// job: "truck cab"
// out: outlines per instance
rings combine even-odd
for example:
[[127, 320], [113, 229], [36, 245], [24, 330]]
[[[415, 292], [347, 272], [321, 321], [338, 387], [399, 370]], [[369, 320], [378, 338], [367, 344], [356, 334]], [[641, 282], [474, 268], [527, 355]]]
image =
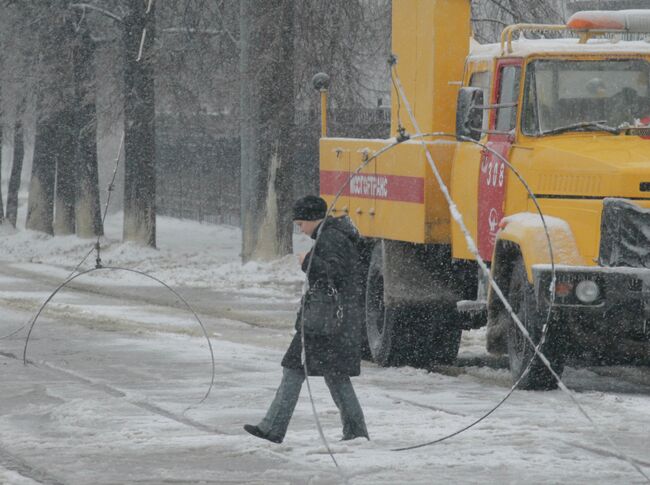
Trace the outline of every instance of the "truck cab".
[[[560, 373], [567, 358], [596, 363], [647, 363], [650, 352], [646, 322], [650, 316], [644, 288], [648, 288], [648, 222], [650, 167], [650, 43], [644, 42], [575, 39], [523, 40], [495, 46], [477, 46], [469, 57], [463, 85], [476, 88], [474, 80], [491, 79], [489, 86], [482, 85], [486, 102], [482, 126], [467, 134], [482, 143], [483, 147], [462, 140], [454, 158], [451, 181], [453, 194], [464, 194], [455, 200], [468, 221], [482, 258], [491, 262], [492, 275], [531, 334], [540, 338], [544, 324], [548, 323], [543, 350]], [[488, 351], [508, 354], [514, 378], [520, 378], [534, 353], [492, 290], [487, 297], [488, 321]], [[524, 379], [524, 387], [554, 387], [554, 379], [537, 359]], [[473, 259], [457, 225], [452, 226], [452, 257]], [[553, 268], [556, 279], [551, 289]], [[547, 244], [547, 229], [552, 245]]]

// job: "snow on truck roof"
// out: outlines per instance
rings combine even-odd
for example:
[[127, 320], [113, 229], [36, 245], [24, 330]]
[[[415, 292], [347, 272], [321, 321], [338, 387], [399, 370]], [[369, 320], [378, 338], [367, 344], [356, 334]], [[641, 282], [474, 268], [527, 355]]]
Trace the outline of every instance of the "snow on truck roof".
[[[640, 41], [621, 41], [603, 38], [592, 39], [582, 44], [578, 38], [562, 39], [531, 39], [522, 38], [512, 41], [512, 52], [503, 56], [522, 57], [538, 54], [625, 54], [650, 55], [650, 40]], [[470, 59], [475, 60], [489, 59], [502, 56], [502, 48], [500, 43], [488, 44], [480, 44], [472, 40], [470, 47]]]

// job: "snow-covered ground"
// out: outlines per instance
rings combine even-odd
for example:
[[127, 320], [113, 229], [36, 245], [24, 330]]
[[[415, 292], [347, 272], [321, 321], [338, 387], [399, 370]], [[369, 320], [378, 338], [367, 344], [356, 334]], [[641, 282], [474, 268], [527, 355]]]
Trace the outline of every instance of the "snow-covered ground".
[[[241, 235], [239, 229], [231, 226], [220, 226], [162, 217], [157, 217], [157, 235], [158, 247], [154, 249], [121, 242], [123, 217], [120, 213], [108, 216], [105, 228], [106, 236], [102, 238], [102, 263], [107, 266], [118, 266], [146, 272], [174, 286], [188, 286], [237, 291], [242, 294], [285, 298], [289, 295], [295, 298], [299, 295], [302, 282], [302, 274], [293, 255], [276, 261], [240, 263]], [[8, 225], [0, 226], [2, 259], [17, 262], [38, 264], [38, 270], [64, 279], [87, 256], [80, 270], [89, 269], [95, 266], [94, 241], [81, 239], [73, 235], [53, 237], [37, 232], [25, 230], [15, 230]], [[151, 285], [155, 283], [128, 272], [93, 273], [92, 278], [100, 278], [103, 284], [109, 284], [108, 280], [120, 285]], [[310, 247], [311, 240], [305, 236], [296, 234], [293, 240], [297, 251], [304, 251]]]
[[[103, 263], [145, 271], [178, 288], [191, 303], [201, 300], [201, 317], [211, 337], [216, 367], [216, 381], [207, 401], [198, 404], [210, 384], [210, 357], [207, 344], [190, 313], [165, 302], [165, 297], [149, 298], [153, 282], [129, 273], [98, 272], [58, 296], [33, 331], [27, 355], [36, 365], [21, 365], [26, 329], [0, 343], [0, 483], [17, 484], [48, 483], [81, 484], [245, 483], [258, 484], [292, 483], [417, 484], [448, 483], [577, 483], [581, 484], [644, 483], [643, 478], [601, 438], [561, 392], [517, 392], [493, 415], [467, 432], [437, 445], [404, 452], [390, 450], [435, 439], [464, 427], [496, 404], [510, 388], [508, 370], [483, 367], [452, 367], [439, 374], [411, 368], [380, 368], [368, 363], [354, 383], [366, 416], [372, 441], [340, 442], [340, 419], [322, 379], [312, 378], [315, 404], [327, 438], [341, 469], [337, 471], [318, 436], [305, 387], [284, 443], [277, 445], [248, 436], [240, 427], [260, 419], [273, 395], [281, 373], [279, 362], [292, 334], [291, 308], [297, 304], [302, 278], [293, 256], [274, 262], [241, 264], [238, 259], [240, 235], [236, 228], [158, 218], [158, 250], [120, 243], [120, 216], [108, 220]], [[58, 281], [63, 280], [92, 247], [93, 242], [70, 237], [51, 238], [26, 231], [1, 230], [0, 241], [0, 336], [24, 326]], [[614, 367], [603, 369], [567, 369], [565, 379], [597, 423], [637, 465], [650, 475], [650, 372], [646, 369]], [[282, 325], [249, 324], [246, 318], [224, 318], [218, 311], [227, 305], [237, 305], [241, 312], [282, 314]], [[465, 332], [461, 352], [464, 356], [485, 356], [483, 331]], [[309, 247], [310, 240], [296, 236], [298, 251]], [[83, 268], [91, 268], [94, 262], [93, 253]]]

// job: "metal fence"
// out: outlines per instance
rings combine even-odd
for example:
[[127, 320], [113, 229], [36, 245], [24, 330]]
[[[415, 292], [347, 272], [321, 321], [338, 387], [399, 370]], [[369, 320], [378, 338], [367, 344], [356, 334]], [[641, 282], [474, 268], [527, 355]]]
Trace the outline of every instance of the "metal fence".
[[[190, 118], [157, 113], [156, 167], [157, 185], [157, 214], [213, 223], [239, 225], [240, 217], [240, 139], [227, 118], [217, 115], [200, 114]], [[296, 197], [310, 193], [318, 193], [318, 141], [320, 133], [320, 118], [317, 112], [298, 112], [295, 121], [296, 130], [294, 156], [296, 160], [294, 178], [294, 193]], [[371, 109], [334, 110], [329, 114], [328, 125], [329, 135], [368, 138], [382, 138], [388, 136], [390, 127], [390, 111], [386, 108]]]

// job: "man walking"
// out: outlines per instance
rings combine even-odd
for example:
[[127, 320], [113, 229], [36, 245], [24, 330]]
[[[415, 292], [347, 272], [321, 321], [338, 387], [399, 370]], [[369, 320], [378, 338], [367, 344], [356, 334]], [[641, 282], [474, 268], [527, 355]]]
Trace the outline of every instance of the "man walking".
[[[309, 376], [323, 376], [341, 416], [343, 431], [342, 440], [349, 440], [359, 437], [369, 438], [363, 413], [349, 377], [360, 375], [362, 318], [363, 314], [358, 252], [356, 246], [358, 234], [355, 228], [346, 220], [329, 217], [325, 218], [327, 210], [326, 202], [318, 196], [306, 196], [296, 201], [293, 208], [293, 220], [306, 235], [319, 240], [307, 255], [298, 255], [302, 270], [307, 272], [309, 290], [302, 301], [303, 305], [308, 304], [310, 293], [332, 287], [338, 293], [342, 316], [336, 331], [327, 335], [315, 334], [305, 331], [304, 341], [307, 372]], [[283, 441], [305, 378], [305, 370], [302, 360], [302, 305], [296, 322], [296, 333], [282, 361], [283, 375], [280, 385], [266, 415], [258, 425], [245, 425], [244, 429], [254, 436], [278, 443]]]

